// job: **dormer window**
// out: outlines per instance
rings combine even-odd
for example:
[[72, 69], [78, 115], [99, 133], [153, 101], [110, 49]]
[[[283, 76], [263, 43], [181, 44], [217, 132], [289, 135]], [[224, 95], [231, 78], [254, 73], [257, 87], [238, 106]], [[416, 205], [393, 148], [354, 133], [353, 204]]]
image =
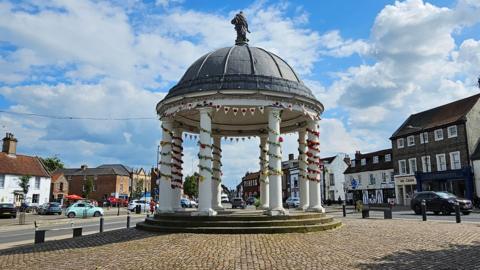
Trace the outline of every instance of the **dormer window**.
[[373, 159], [373, 163], [375, 164], [379, 163], [379, 157], [378, 156], [374, 156]]
[[361, 161], [361, 165], [364, 166], [366, 165], [366, 158], [362, 158]]

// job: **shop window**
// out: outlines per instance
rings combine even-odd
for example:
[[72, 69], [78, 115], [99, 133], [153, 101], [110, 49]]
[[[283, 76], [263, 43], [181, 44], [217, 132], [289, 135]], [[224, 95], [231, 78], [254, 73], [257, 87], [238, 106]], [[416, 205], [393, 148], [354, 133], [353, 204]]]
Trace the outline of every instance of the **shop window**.
[[447, 134], [448, 138], [458, 137], [457, 136], [457, 126], [455, 125], [453, 126], [451, 126], [447, 128]]
[[438, 129], [434, 131], [435, 139], [435, 141], [438, 141], [443, 140], [443, 131], [442, 129]]

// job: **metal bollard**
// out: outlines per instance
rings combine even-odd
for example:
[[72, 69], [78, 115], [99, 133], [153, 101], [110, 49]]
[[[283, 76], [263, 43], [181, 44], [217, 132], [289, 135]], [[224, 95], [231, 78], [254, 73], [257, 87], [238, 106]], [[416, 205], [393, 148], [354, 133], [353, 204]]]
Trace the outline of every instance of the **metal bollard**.
[[426, 208], [426, 201], [424, 200], [422, 200], [421, 205], [422, 220], [425, 221], [427, 221]]
[[34, 244], [44, 243], [45, 241], [45, 234], [46, 230], [35, 230], [35, 235]]
[[127, 218], [127, 228], [130, 228], [130, 215], [128, 215]]
[[73, 228], [73, 235], [74, 239], [76, 237], [81, 237], [82, 235], [82, 228], [80, 227], [78, 228]]
[[104, 229], [104, 219], [102, 216], [100, 219], [100, 225], [99, 232], [102, 233], [103, 233]]
[[342, 206], [343, 213], [343, 217], [346, 217], [346, 206], [344, 203]]
[[458, 202], [455, 202], [455, 211], [456, 219], [456, 223], [461, 223], [460, 209], [459, 204]]
[[117, 216], [121, 215], [120, 214], [120, 205], [117, 201]]

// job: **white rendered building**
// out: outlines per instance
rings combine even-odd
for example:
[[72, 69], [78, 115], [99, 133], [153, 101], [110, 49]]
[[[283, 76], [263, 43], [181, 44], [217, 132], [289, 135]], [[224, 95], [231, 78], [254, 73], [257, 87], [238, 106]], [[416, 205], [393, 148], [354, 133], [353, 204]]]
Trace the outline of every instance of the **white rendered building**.
[[[322, 196], [327, 200], [338, 200], [339, 197], [343, 202], [345, 199], [345, 191], [344, 187], [345, 177], [344, 172], [348, 167], [350, 160], [348, 156], [344, 153], [340, 153], [335, 156], [324, 158], [322, 158], [323, 166], [323, 171], [321, 175], [321, 184]], [[324, 187], [326, 192], [324, 192]]]

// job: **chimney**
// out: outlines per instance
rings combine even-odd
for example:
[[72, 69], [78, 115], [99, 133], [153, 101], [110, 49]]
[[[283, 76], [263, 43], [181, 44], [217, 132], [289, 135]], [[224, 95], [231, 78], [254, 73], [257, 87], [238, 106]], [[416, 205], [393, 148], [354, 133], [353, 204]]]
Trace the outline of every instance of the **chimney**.
[[81, 165], [81, 170], [84, 171], [88, 168], [88, 166], [84, 164], [85, 165]]
[[17, 140], [12, 133], [6, 133], [5, 139], [4, 137], [3, 139], [3, 143], [2, 152], [6, 153], [9, 155], [15, 156], [16, 154], [16, 150]]
[[361, 152], [357, 150], [355, 154], [355, 160], [357, 160], [357, 161], [361, 159]]
[[289, 154], [288, 159], [290, 160], [294, 160], [294, 154]]

